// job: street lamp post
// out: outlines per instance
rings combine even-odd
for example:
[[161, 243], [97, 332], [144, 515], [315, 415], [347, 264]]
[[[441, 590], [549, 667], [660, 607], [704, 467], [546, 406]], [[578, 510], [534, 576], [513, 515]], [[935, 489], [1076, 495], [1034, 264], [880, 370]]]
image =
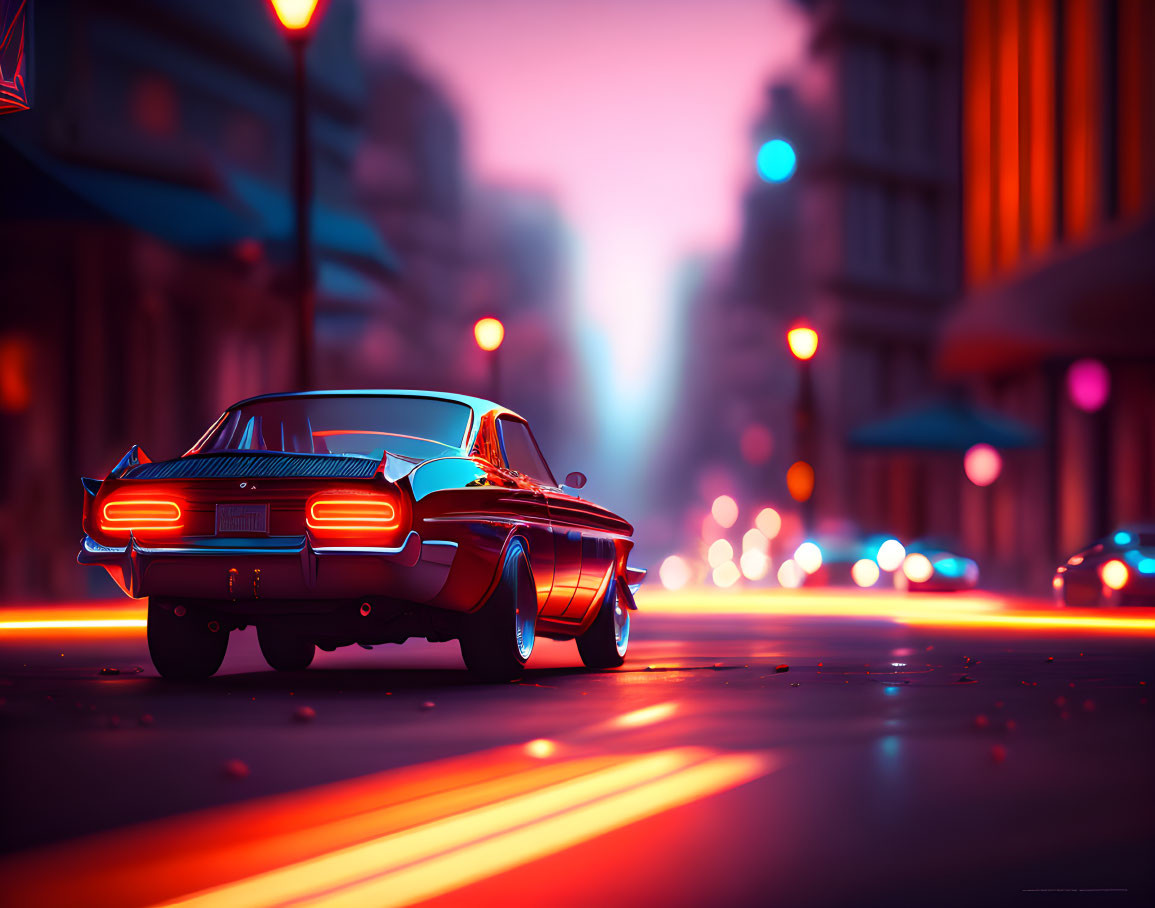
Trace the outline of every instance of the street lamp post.
[[814, 526], [814, 501], [816, 444], [815, 439], [815, 406], [811, 364], [818, 347], [818, 335], [814, 329], [800, 323], [792, 327], [787, 333], [787, 343], [798, 364], [799, 372], [799, 386], [795, 412], [795, 429], [796, 461], [788, 473], [788, 487], [791, 495], [802, 504], [804, 526], [808, 536], [812, 533]]
[[500, 373], [499, 350], [503, 342], [505, 330], [502, 321], [492, 317], [486, 317], [477, 321], [474, 326], [474, 336], [479, 348], [487, 352], [490, 372], [491, 397], [495, 402], [500, 400]]
[[310, 232], [312, 189], [312, 173], [309, 134], [309, 119], [305, 52], [316, 18], [314, 14], [320, 0], [271, 0], [274, 11], [286, 34], [293, 59], [294, 78], [293, 93], [293, 177], [295, 224], [295, 271], [294, 280], [297, 302], [297, 340], [296, 347], [297, 385], [302, 391], [311, 389], [315, 381], [314, 354], [315, 293]]

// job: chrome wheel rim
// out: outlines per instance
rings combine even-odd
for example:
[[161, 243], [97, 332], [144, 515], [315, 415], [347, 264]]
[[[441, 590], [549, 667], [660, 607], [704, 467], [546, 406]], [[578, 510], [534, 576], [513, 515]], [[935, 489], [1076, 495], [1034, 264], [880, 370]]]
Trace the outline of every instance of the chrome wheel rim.
[[515, 640], [519, 656], [524, 661], [528, 659], [533, 649], [535, 638], [536, 608], [536, 591], [528, 587], [524, 573], [520, 568], [523, 553], [519, 552], [511, 558], [507, 569], [511, 571], [510, 585], [514, 598], [515, 609], [514, 622]]
[[615, 595], [613, 605], [614, 610], [613, 617], [615, 645], [619, 657], [625, 655], [628, 645], [630, 626], [629, 610], [621, 603], [620, 598]]

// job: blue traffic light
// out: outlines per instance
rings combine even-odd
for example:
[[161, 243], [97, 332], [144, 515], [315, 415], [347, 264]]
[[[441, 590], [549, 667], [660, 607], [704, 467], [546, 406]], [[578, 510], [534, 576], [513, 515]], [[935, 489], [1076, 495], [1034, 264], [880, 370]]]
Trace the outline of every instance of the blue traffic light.
[[772, 139], [763, 144], [757, 154], [757, 170], [763, 180], [774, 183], [783, 182], [791, 178], [796, 168], [796, 154], [790, 143], [782, 139]]

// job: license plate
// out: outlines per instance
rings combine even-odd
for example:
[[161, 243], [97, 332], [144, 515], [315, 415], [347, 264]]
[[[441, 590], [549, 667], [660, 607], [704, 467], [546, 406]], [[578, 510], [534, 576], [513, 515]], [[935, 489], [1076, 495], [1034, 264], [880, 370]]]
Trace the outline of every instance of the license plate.
[[267, 535], [269, 504], [216, 504], [216, 533], [220, 535], [247, 535], [262, 534]]

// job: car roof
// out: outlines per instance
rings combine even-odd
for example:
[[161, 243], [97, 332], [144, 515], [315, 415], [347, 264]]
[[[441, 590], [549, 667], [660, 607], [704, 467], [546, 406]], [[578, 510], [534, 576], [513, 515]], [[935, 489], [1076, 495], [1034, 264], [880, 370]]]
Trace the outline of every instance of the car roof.
[[345, 390], [319, 390], [299, 392], [284, 392], [263, 394], [247, 398], [230, 405], [227, 409], [231, 410], [241, 406], [260, 401], [282, 399], [336, 397], [403, 397], [439, 399], [463, 404], [471, 408], [474, 417], [471, 423], [469, 435], [470, 446], [476, 437], [481, 417], [487, 413], [496, 411], [498, 415], [508, 414], [524, 421], [524, 417], [495, 402], [481, 398], [448, 392], [407, 389], [347, 389]]

